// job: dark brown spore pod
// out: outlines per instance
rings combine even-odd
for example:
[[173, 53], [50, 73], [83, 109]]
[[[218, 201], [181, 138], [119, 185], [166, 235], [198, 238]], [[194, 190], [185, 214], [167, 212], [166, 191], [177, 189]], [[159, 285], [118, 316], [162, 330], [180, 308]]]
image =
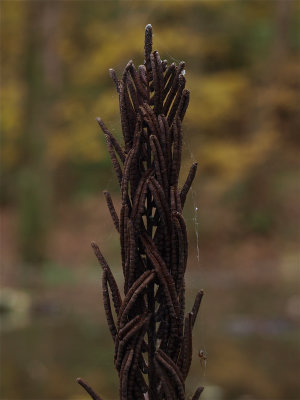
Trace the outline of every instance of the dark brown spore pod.
[[[115, 345], [114, 364], [119, 376], [120, 383], [119, 388], [120, 400], [186, 400], [185, 383], [192, 360], [192, 331], [203, 295], [202, 289], [198, 292], [191, 312], [185, 314], [185, 274], [187, 266], [188, 246], [186, 226], [182, 213], [186, 198], [196, 173], [197, 163], [193, 164], [181, 189], [179, 183], [183, 137], [182, 122], [188, 106], [190, 93], [185, 87], [184, 62], [168, 65], [166, 60], [162, 61], [158, 52], [152, 50], [152, 26], [147, 24], [145, 31], [144, 64], [136, 68], [130, 60], [120, 79], [112, 68], [110, 75], [116, 87], [119, 99], [123, 144], [119, 144], [100, 118], [96, 118], [105, 136], [108, 149], [121, 191], [121, 210], [116, 210], [110, 192], [104, 191], [109, 211], [116, 229], [120, 236], [122, 267], [124, 278], [124, 293], [122, 298], [114, 276], [98, 246], [92, 241], [92, 247], [103, 270], [102, 283], [103, 302], [108, 325]], [[102, 399], [79, 377], [78, 382], [94, 400]], [[198, 400], [204, 388], [199, 386], [192, 399]]]

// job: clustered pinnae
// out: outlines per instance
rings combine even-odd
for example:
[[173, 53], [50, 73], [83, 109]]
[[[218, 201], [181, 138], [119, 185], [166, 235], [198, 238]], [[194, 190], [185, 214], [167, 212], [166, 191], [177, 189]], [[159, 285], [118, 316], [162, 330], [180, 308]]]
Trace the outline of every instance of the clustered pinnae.
[[[113, 68], [109, 71], [118, 92], [124, 147], [119, 144], [100, 118], [98, 122], [104, 133], [112, 163], [120, 186], [122, 202], [119, 216], [108, 191], [104, 192], [108, 208], [116, 229], [120, 235], [121, 254], [124, 279], [124, 295], [123, 300], [113, 275], [98, 246], [93, 241], [92, 246], [103, 271], [102, 279], [103, 301], [107, 322], [115, 345], [114, 364], [119, 374], [120, 386], [120, 400], [186, 400], [185, 382], [192, 360], [192, 332], [203, 295], [203, 290], [198, 292], [192, 310], [185, 315], [185, 276], [188, 254], [188, 244], [186, 227], [182, 212], [187, 195], [196, 173], [197, 163], [193, 164], [181, 191], [177, 185], [180, 171], [183, 135], [182, 123], [189, 101], [190, 92], [185, 88], [184, 62], [168, 65], [166, 60], [161, 60], [158, 51], [152, 51], [152, 26], [147, 24], [145, 31], [145, 63], [136, 68], [130, 60], [119, 81]], [[77, 382], [86, 389], [93, 400], [102, 399], [79, 377]], [[191, 400], [197, 400], [203, 391], [203, 387], [198, 387]]]

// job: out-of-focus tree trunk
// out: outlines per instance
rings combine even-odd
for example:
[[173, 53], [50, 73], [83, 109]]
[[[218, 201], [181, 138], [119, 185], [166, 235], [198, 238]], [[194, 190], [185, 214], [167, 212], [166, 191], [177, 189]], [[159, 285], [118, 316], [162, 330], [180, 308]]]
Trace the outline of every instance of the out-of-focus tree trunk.
[[58, 24], [60, 13], [60, 3], [40, 2], [28, 2], [26, 6], [27, 17], [26, 30], [26, 47], [24, 65], [24, 80], [27, 84], [24, 105], [26, 111], [23, 123], [22, 150], [23, 163], [24, 167], [19, 173], [18, 191], [19, 225], [19, 238], [22, 261], [26, 264], [37, 265], [45, 261], [51, 209], [51, 195], [52, 191], [51, 164], [47, 157], [47, 138], [51, 133], [51, 122], [48, 111], [55, 93], [60, 85], [61, 79], [61, 69], [56, 50], [56, 38], [58, 30]]
[[[273, 61], [281, 63], [280, 64], [284, 62], [284, 58], [290, 50], [289, 45], [290, 32], [292, 11], [293, 2], [285, 0], [277, 0], [276, 2], [274, 31], [273, 54]], [[276, 70], [276, 63], [274, 66]]]

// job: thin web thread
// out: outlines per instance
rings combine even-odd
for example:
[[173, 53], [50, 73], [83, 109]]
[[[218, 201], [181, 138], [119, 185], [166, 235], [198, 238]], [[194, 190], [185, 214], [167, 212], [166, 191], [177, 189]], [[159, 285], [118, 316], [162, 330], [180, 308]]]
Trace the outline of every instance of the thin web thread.
[[[199, 349], [195, 349], [195, 355], [197, 351], [197, 355], [198, 357], [198, 352], [202, 351], [206, 359], [199, 359], [201, 367], [201, 374], [203, 378], [206, 378], [207, 362], [207, 355], [208, 355], [205, 344], [206, 340], [206, 331], [205, 327], [206, 323], [205, 307], [202, 306], [199, 315], [200, 336], [202, 344]], [[198, 197], [196, 192], [191, 185], [190, 191], [193, 208], [193, 216], [192, 221], [193, 221], [195, 237], [196, 241], [196, 255], [198, 267], [201, 267], [200, 258], [199, 233], [199, 204], [197, 200]], [[184, 140], [183, 142], [189, 156], [189, 158], [192, 163], [196, 162], [195, 158], [190, 145], [188, 141]]]
[[[196, 240], [197, 260], [200, 267], [200, 257], [199, 236], [199, 220], [198, 216], [199, 208], [197, 203], [195, 189], [194, 191], [193, 186], [191, 186], [190, 190], [193, 207], [193, 218], [192, 218], [194, 226], [194, 231]], [[183, 141], [186, 148], [189, 154], [190, 159], [193, 163], [196, 161], [189, 144], [187, 141]]]

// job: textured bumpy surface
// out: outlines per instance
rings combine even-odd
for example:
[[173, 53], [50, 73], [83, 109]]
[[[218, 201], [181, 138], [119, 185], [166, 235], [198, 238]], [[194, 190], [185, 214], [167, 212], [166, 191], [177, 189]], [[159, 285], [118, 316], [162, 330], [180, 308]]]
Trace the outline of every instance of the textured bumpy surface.
[[[120, 400], [142, 399], [157, 400], [185, 400], [185, 382], [192, 359], [192, 332], [203, 294], [202, 290], [197, 294], [192, 311], [185, 316], [185, 287], [184, 276], [186, 269], [188, 253], [188, 245], [186, 227], [182, 212], [186, 197], [196, 173], [197, 163], [192, 165], [186, 181], [180, 191], [178, 184], [178, 178], [180, 170], [183, 132], [182, 123], [189, 101], [189, 91], [185, 89], [184, 62], [168, 65], [166, 60], [161, 60], [158, 51], [152, 51], [152, 26], [147, 24], [145, 32], [145, 63], [136, 68], [132, 61], [128, 63], [120, 80], [116, 76], [114, 69], [109, 71], [118, 91], [124, 146], [120, 146], [101, 120], [97, 119], [105, 135], [110, 156], [121, 189], [122, 203], [119, 216], [108, 191], [104, 193], [113, 222], [120, 236], [122, 263], [124, 278], [124, 294], [122, 298], [110, 268], [96, 244], [91, 244], [103, 270], [102, 284], [104, 307], [108, 324], [115, 346], [114, 364], [120, 376]], [[77, 382], [82, 385], [94, 400], [102, 400], [80, 377]], [[204, 388], [198, 387], [192, 399], [198, 400]]]

